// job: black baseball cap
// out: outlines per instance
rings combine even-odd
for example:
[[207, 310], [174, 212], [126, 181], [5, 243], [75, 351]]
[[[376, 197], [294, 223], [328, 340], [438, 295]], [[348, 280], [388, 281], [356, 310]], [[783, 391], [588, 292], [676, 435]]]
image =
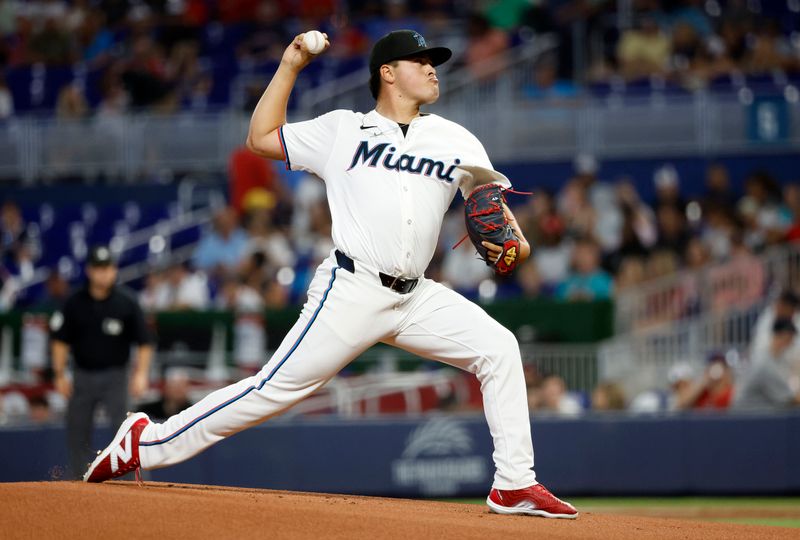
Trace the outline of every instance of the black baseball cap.
[[414, 56], [424, 53], [430, 58], [433, 65], [437, 66], [447, 61], [452, 55], [452, 51], [445, 47], [429, 47], [424, 37], [416, 31], [410, 30], [398, 30], [386, 34], [375, 43], [370, 54], [369, 67], [371, 74], [379, 69], [381, 65], [397, 60]]
[[91, 248], [87, 259], [87, 263], [92, 266], [106, 266], [115, 264], [112, 254], [109, 248], [105, 246], [96, 246]]

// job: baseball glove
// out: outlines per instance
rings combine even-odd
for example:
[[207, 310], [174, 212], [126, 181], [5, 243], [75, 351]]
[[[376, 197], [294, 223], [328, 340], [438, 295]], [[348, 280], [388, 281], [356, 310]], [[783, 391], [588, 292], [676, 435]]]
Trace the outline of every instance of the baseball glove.
[[[504, 212], [503, 204], [505, 200], [502, 187], [497, 184], [485, 184], [473, 190], [465, 202], [465, 219], [467, 232], [470, 239], [481, 257], [488, 266], [493, 266], [498, 274], [507, 275], [513, 272], [516, 266], [520, 252], [520, 241], [513, 231]], [[491, 261], [486, 247], [482, 245], [483, 240], [502, 247], [502, 252], [497, 261]]]

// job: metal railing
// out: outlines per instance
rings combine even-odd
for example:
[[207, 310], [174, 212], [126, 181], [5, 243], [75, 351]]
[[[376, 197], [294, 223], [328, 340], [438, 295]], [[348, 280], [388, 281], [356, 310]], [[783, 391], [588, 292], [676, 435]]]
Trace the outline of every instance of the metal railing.
[[[668, 157], [730, 153], [769, 153], [795, 151], [800, 147], [800, 102], [797, 89], [788, 85], [785, 92], [757, 96], [748, 88], [725, 94], [701, 92], [676, 96], [656, 92], [647, 96], [622, 96], [597, 98], [585, 95], [561, 100], [535, 99], [527, 96], [535, 61], [548, 44], [544, 42], [540, 47], [512, 52], [502, 73], [478, 78], [462, 70], [442, 77], [442, 97], [430, 110], [465, 126], [483, 142], [490, 157], [497, 162], [542, 159], [570, 159], [578, 152], [591, 153], [601, 158], [648, 156]], [[28, 117], [19, 117], [0, 123], [0, 178], [20, 178], [30, 181], [68, 175], [133, 179], [166, 171], [196, 172], [219, 171], [226, 169], [231, 151], [244, 143], [250, 115], [234, 110], [216, 113], [171, 115], [137, 114], [76, 120]], [[304, 94], [299, 109], [289, 117], [291, 121], [303, 120], [337, 107], [366, 111], [374, 106], [361, 71]]]
[[[440, 80], [440, 97], [438, 103], [430, 108], [435, 112], [454, 109], [464, 109], [473, 112], [488, 105], [493, 101], [508, 103], [502, 94], [494, 94], [497, 88], [501, 92], [507, 87], [520, 87], [532, 81], [534, 63], [545, 53], [554, 49], [558, 44], [554, 36], [546, 34], [518, 46], [497, 57], [484, 60], [471, 67], [458, 67], [452, 70], [450, 62], [437, 68]], [[368, 111], [374, 107], [375, 101], [370, 94], [367, 85], [370, 76], [368, 67], [303, 92], [295, 115], [302, 118], [309, 118], [337, 109]], [[471, 105], [479, 101], [477, 109]]]
[[745, 309], [693, 317], [684, 321], [667, 322], [648, 328], [617, 336], [600, 344], [597, 353], [598, 379], [603, 380], [613, 380], [621, 383], [630, 397], [646, 390], [666, 388], [669, 384], [668, 374], [671, 367], [679, 363], [686, 364], [693, 367], [696, 375], [701, 373], [706, 359], [711, 352], [719, 352], [739, 358], [746, 358], [747, 350], [752, 338], [752, 333], [759, 315], [769, 304], [768, 299], [764, 298]]
[[615, 297], [615, 330], [619, 335], [659, 326], [664, 323], [686, 320], [700, 315], [715, 314], [745, 310], [762, 301], [765, 296], [774, 295], [780, 288], [800, 286], [800, 247], [792, 245], [775, 246], [760, 256], [743, 256], [724, 263], [711, 264], [700, 270], [686, 270], [647, 282], [618, 292]]
[[747, 256], [721, 264], [714, 264], [698, 271], [685, 271], [621, 292], [616, 299], [616, 335], [598, 346], [598, 378], [620, 381], [631, 395], [647, 389], [666, 387], [668, 370], [678, 362], [695, 366], [699, 372], [708, 354], [714, 351], [730, 351], [734, 355], [746, 358], [758, 317], [783, 288], [797, 289], [800, 284], [800, 248], [794, 245], [775, 246], [760, 256]]

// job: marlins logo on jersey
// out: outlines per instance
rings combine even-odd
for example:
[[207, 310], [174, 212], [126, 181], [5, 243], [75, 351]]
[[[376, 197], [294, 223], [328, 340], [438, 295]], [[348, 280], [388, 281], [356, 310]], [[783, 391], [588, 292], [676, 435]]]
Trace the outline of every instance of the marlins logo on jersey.
[[[451, 166], [445, 169], [446, 165], [443, 161], [406, 154], [395, 155], [396, 148], [388, 143], [380, 143], [371, 148], [367, 141], [362, 141], [357, 148], [349, 167], [348, 171], [353, 169], [358, 164], [368, 163], [368, 167], [376, 167], [379, 162], [388, 170], [401, 171], [432, 177], [435, 171], [436, 178], [450, 182], [455, 180], [451, 174], [461, 162], [457, 157]], [[388, 152], [384, 154], [388, 146]]]

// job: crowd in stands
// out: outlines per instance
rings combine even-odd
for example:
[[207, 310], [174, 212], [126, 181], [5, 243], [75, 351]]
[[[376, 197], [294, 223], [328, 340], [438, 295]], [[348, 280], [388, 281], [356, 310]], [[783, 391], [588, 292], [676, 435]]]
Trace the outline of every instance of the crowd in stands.
[[89, 114], [114, 115], [131, 108], [167, 112], [179, 110], [204, 111], [238, 101], [250, 109], [264, 84], [254, 84], [249, 97], [231, 97], [231, 83], [240, 75], [258, 75], [259, 82], [275, 69], [283, 50], [295, 34], [315, 27], [329, 33], [333, 48], [298, 82], [299, 90], [362, 68], [372, 43], [389, 30], [404, 27], [416, 29], [434, 43], [451, 47], [457, 54], [449, 67], [466, 67], [476, 78], [492, 78], [508, 49], [544, 34], [557, 37], [558, 48], [535, 68], [534, 80], [523, 90], [531, 98], [574, 98], [580, 84], [647, 81], [691, 90], [749, 76], [774, 78], [777, 83], [800, 71], [800, 37], [795, 29], [800, 16], [793, 1], [759, 2], [740, 0], [635, 0], [620, 13], [616, 1], [565, 0], [553, 2], [506, 0], [478, 3], [443, 0], [323, 1], [221, 0], [0, 0], [0, 120], [17, 112], [55, 110], [60, 118], [82, 118]]
[[[606, 299], [645, 282], [674, 274], [677, 270], [705, 268], [708, 264], [750, 259], [771, 246], [797, 239], [800, 221], [800, 187], [795, 183], [778, 184], [766, 171], [754, 170], [747, 176], [743, 194], [734, 194], [726, 165], [711, 162], [706, 169], [705, 188], [698, 196], [687, 198], [676, 169], [668, 163], [653, 170], [654, 199], [646, 202], [639, 194], [634, 179], [624, 177], [606, 181], [599, 176], [599, 164], [592, 156], [582, 155], [575, 159], [575, 175], [557, 192], [536, 191], [527, 201], [513, 195], [511, 203], [524, 231], [535, 248], [531, 259], [518, 269], [515, 282], [501, 282], [500, 294], [520, 294], [530, 297], [551, 297], [564, 300], [587, 300]], [[441, 265], [435, 260], [430, 273], [466, 293], [474, 293], [490, 273], [458, 271], [462, 259], [467, 260], [472, 256], [468, 247], [462, 252], [450, 252], [448, 243], [458, 235], [450, 233], [446, 223], [441, 250]], [[459, 216], [455, 212], [450, 216], [456, 222]]]
[[561, 375], [539, 372], [535, 360], [525, 366], [530, 410], [566, 417], [576, 417], [590, 411], [599, 412], [613, 411], [637, 414], [676, 413], [687, 411], [786, 411], [800, 406], [800, 341], [797, 337], [800, 319], [800, 298], [793, 290], [786, 290], [761, 313], [753, 330], [749, 350], [711, 351], [699, 369], [696, 362], [678, 361], [669, 368], [666, 388], [647, 390], [628, 397], [622, 384], [616, 381], [602, 381], [588, 394], [570, 391]]
[[[574, 163], [574, 177], [565, 180], [557, 193], [534, 189], [533, 196], [509, 195], [509, 202], [534, 249], [533, 254], [510, 279], [500, 279], [478, 259], [471, 243], [463, 242], [454, 249], [464, 234], [463, 211], [457, 200], [445, 217], [440, 242], [426, 274], [472, 298], [545, 297], [568, 301], [609, 299], [631, 288], [685, 269], [702, 269], [713, 263], [752, 260], [771, 246], [800, 239], [800, 185], [793, 182], [780, 184], [765, 170], [752, 170], [745, 180], [743, 193], [736, 193], [730, 184], [729, 173], [724, 163], [712, 162], [706, 168], [703, 190], [692, 190], [699, 194], [687, 198], [676, 168], [666, 162], [651, 173], [655, 196], [645, 201], [638, 193], [643, 179], [621, 178], [603, 179], [601, 165], [592, 155], [578, 155]], [[330, 218], [323, 184], [311, 175], [299, 174], [290, 189], [274, 164], [241, 150], [231, 155], [229, 206], [217, 210], [212, 223], [188, 260], [157, 262], [142, 289], [144, 307], [153, 311], [220, 308], [250, 311], [299, 303], [315, 267], [332, 249]], [[3, 244], [2, 267], [4, 274], [0, 308], [7, 310], [14, 305], [13, 277], [29, 276], [44, 246], [28, 241], [27, 229], [17, 204], [6, 200], [0, 212]], [[63, 277], [54, 269], [41, 296], [27, 299], [20, 307], [54, 305], [64, 293]]]

